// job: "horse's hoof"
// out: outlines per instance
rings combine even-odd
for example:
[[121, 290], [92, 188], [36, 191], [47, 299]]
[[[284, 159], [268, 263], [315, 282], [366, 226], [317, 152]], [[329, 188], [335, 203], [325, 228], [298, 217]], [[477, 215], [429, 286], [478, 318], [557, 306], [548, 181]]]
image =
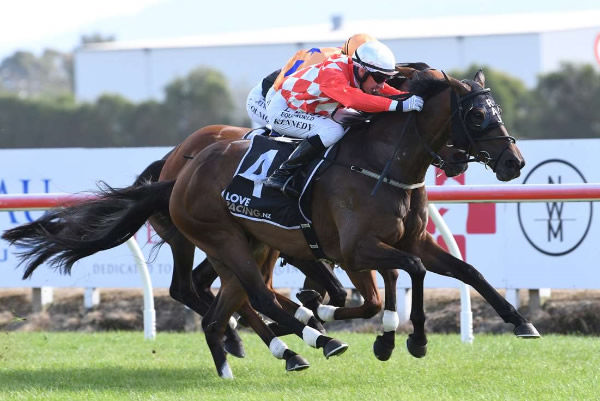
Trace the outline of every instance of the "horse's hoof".
[[233, 379], [234, 377], [230, 367], [227, 361], [225, 361], [222, 366], [218, 369], [218, 373], [221, 378], [228, 379]]
[[521, 338], [540, 338], [541, 336], [535, 327], [531, 323], [527, 322], [515, 327], [514, 332], [515, 335]]
[[311, 289], [303, 289], [296, 294], [296, 298], [306, 307], [312, 310], [316, 310], [321, 303], [322, 303], [323, 299], [319, 293]]
[[323, 353], [326, 358], [333, 356], [339, 355], [345, 352], [348, 347], [348, 345], [336, 339], [332, 339], [327, 342], [323, 348]]
[[427, 343], [420, 345], [416, 343], [411, 334], [409, 336], [406, 342], [407, 348], [409, 352], [412, 356], [417, 358], [421, 358], [425, 356], [427, 351]]
[[240, 358], [245, 358], [245, 350], [241, 341], [241, 339], [235, 339], [226, 337], [223, 343], [223, 347], [224, 351], [235, 357]]
[[299, 355], [295, 355], [286, 360], [286, 371], [298, 371], [306, 369], [310, 366], [309, 362], [305, 359]]
[[379, 335], [376, 339], [373, 345], [373, 350], [374, 354], [378, 360], [383, 361], [387, 361], [391, 357], [394, 347], [393, 343], [390, 345], [383, 336]]

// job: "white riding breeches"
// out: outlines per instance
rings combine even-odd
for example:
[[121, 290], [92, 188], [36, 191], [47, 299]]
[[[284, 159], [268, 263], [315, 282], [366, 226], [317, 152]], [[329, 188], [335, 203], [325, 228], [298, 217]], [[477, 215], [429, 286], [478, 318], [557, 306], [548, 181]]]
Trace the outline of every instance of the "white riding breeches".
[[265, 98], [262, 95], [262, 80], [253, 88], [252, 88], [247, 97], [246, 106], [247, 111], [248, 115], [252, 121], [254, 127], [258, 127], [265, 126], [269, 123], [267, 115], [266, 104]]
[[343, 137], [345, 132], [344, 127], [334, 121], [330, 117], [313, 114], [308, 114], [301, 110], [295, 110], [289, 107], [284, 97], [277, 91], [270, 97], [270, 101], [267, 107], [267, 113], [269, 121], [275, 131], [284, 135], [300, 138], [308, 138], [316, 135], [319, 136], [324, 146], [327, 147], [331, 146]]

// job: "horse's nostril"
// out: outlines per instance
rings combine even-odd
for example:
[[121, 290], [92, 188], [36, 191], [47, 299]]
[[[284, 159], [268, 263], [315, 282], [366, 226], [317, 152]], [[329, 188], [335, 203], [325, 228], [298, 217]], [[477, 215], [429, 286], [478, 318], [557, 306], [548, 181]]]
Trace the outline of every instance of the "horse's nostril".
[[506, 160], [505, 165], [507, 168], [514, 169], [518, 169], [518, 170], [522, 169], [525, 163], [524, 161], [519, 159], [515, 159], [511, 158], [511, 159]]

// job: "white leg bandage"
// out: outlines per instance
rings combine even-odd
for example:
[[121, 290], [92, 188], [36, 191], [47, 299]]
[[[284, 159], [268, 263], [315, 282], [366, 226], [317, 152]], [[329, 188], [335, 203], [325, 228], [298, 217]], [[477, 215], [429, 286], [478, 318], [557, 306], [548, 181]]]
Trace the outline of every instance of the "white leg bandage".
[[396, 330], [399, 325], [399, 319], [398, 315], [396, 311], [384, 310], [383, 319], [383, 328], [384, 332], [392, 331], [396, 331]]
[[220, 370], [220, 376], [225, 379], [233, 379], [234, 377], [231, 369], [227, 361], [225, 361]]
[[286, 344], [278, 338], [274, 337], [271, 341], [269, 345], [269, 348], [271, 352], [275, 357], [279, 359], [283, 359], [283, 355], [284, 353], [288, 348]]
[[317, 340], [320, 335], [321, 337], [321, 333], [315, 329], [312, 328], [308, 326], [307, 326], [302, 330], [303, 339], [307, 344], [314, 348], [318, 347], [317, 346]]
[[334, 315], [337, 308], [333, 306], [329, 305], [320, 305], [317, 310], [317, 314], [321, 320], [328, 322], [331, 321], [335, 320]]
[[238, 323], [236, 319], [232, 316], [231, 316], [229, 320], [228, 324], [230, 327], [230, 328], [235, 330], [237, 326]]
[[300, 306], [296, 311], [294, 317], [300, 321], [305, 324], [307, 324], [310, 318], [314, 316], [313, 312], [307, 308], [302, 306]]

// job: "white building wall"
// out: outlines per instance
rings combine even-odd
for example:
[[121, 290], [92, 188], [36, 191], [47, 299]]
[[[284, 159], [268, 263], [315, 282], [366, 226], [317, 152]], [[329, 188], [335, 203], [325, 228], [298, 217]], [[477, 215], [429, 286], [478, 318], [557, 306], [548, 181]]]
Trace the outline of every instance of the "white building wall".
[[[342, 43], [326, 42], [301, 43], [184, 48], [142, 49], [106, 51], [80, 51], [75, 54], [76, 91], [77, 99], [91, 101], [104, 92], [119, 93], [135, 102], [150, 99], [163, 100], [165, 86], [177, 78], [187, 75], [191, 70], [203, 66], [214, 68], [222, 72], [228, 80], [232, 88], [238, 88], [246, 92], [267, 74], [282, 66], [297, 49], [321, 46], [338, 46]], [[399, 62], [412, 62], [421, 61], [440, 69], [449, 70], [467, 67], [472, 64], [489, 65], [523, 79], [527, 85], [533, 86], [540, 67], [538, 34], [521, 35], [458, 37], [383, 40], [396, 55]]]
[[578, 64], [583, 63], [591, 64], [598, 67], [594, 52], [594, 46], [596, 38], [600, 35], [600, 20], [599, 26], [594, 28], [580, 29], [568, 31], [552, 32], [545, 32], [540, 35], [540, 44], [541, 62], [540, 73], [545, 73], [557, 70], [562, 62], [567, 61]]
[[247, 91], [267, 74], [280, 67], [297, 49], [326, 46], [340, 46], [349, 35], [358, 32], [369, 32], [391, 47], [400, 62], [425, 62], [436, 68], [447, 70], [466, 68], [472, 64], [487, 65], [519, 78], [529, 87], [534, 86], [539, 74], [558, 69], [562, 61], [597, 64], [594, 55], [594, 40], [600, 32], [600, 11], [582, 14], [533, 16], [529, 15], [480, 17], [472, 16], [442, 18], [434, 20], [372, 21], [355, 22], [339, 31], [332, 31], [325, 27], [290, 27], [286, 29], [217, 35], [177, 41], [129, 44], [123, 43], [110, 43], [82, 48], [75, 52], [75, 85], [77, 99], [92, 101], [104, 92], [118, 93], [134, 101], [163, 99], [165, 86], [176, 78], [185, 76], [194, 68], [206, 66], [220, 70], [227, 78], [239, 104], [244, 103]]

